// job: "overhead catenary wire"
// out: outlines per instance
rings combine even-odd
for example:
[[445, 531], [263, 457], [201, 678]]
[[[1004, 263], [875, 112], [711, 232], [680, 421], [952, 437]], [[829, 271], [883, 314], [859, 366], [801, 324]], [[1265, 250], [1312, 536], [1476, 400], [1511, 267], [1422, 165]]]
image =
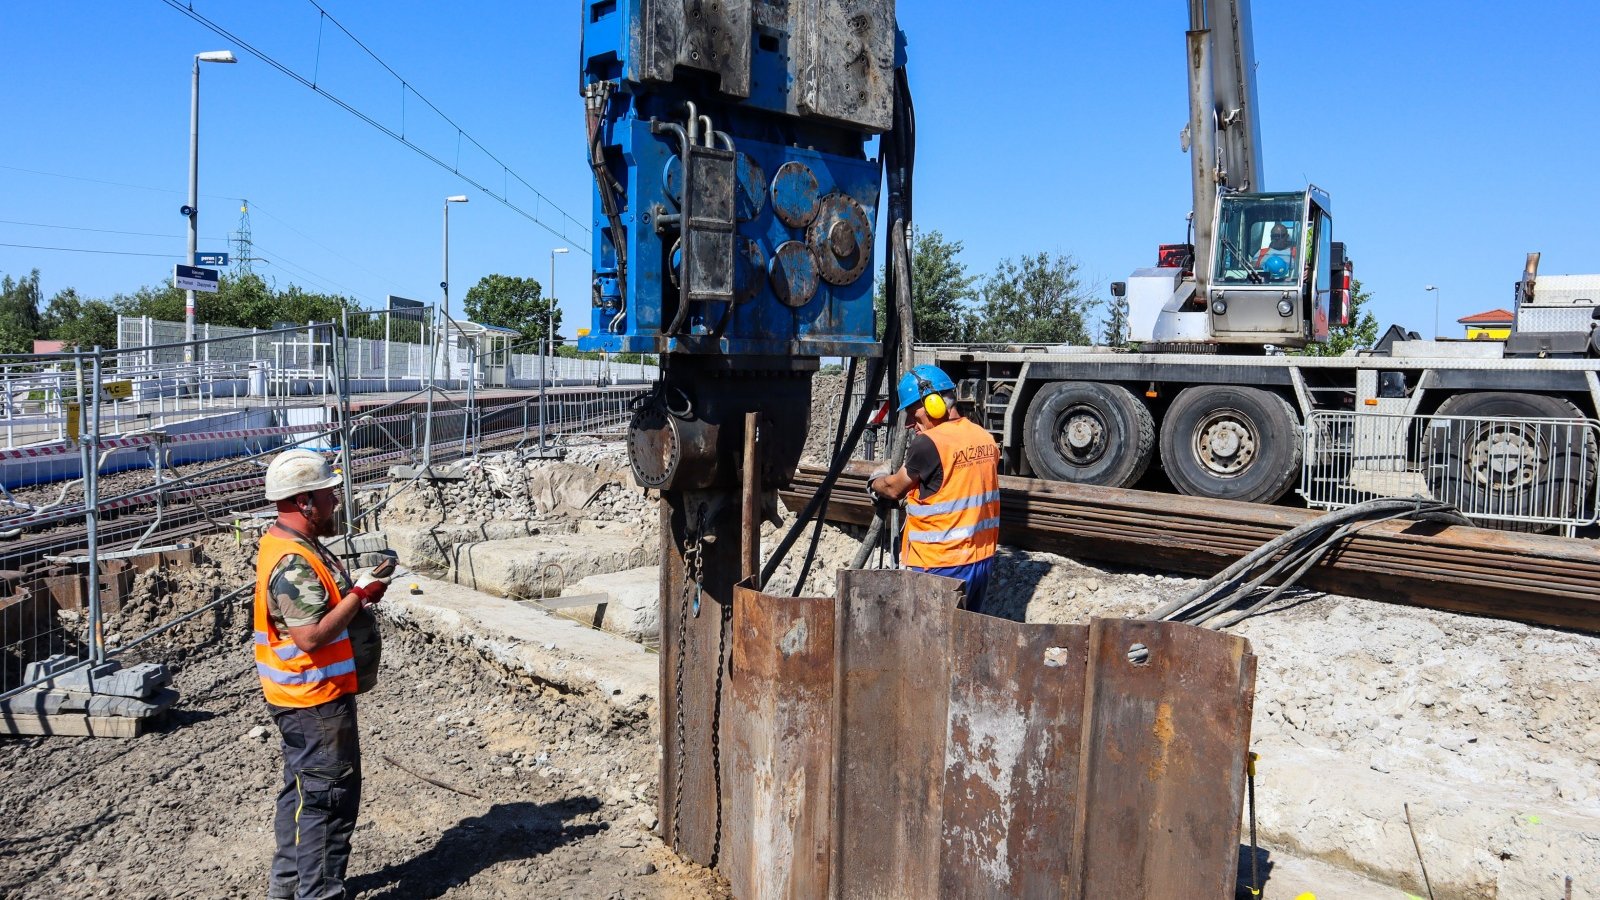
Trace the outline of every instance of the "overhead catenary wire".
[[[511, 200], [508, 191], [496, 192], [481, 180], [461, 171], [459, 165], [448, 161], [408, 139], [402, 130], [398, 131], [322, 87], [314, 76], [309, 78], [179, 0], [161, 0], [167, 5], [317, 94], [441, 168], [452, 173], [488, 196], [564, 241], [581, 253], [590, 254], [587, 244], [588, 224], [569, 214], [491, 152], [457, 124], [361, 42], [333, 17], [313, 2], [322, 17], [334, 24], [401, 84], [402, 90], [419, 99], [456, 131], [458, 141], [465, 139], [501, 168], [503, 177], [514, 179], [534, 194], [540, 204], [561, 214], [561, 228], [554, 227], [535, 211], [529, 211]], [[567, 234], [568, 223], [580, 229], [581, 237], [575, 238]]]

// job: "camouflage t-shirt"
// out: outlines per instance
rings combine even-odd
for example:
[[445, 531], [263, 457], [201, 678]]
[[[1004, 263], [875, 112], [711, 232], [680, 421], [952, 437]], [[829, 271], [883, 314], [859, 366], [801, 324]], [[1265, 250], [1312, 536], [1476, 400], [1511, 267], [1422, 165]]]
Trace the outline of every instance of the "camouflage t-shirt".
[[327, 592], [307, 559], [299, 554], [290, 554], [283, 557], [274, 568], [269, 581], [269, 613], [276, 628], [281, 632], [289, 627], [314, 625], [321, 620], [331, 606], [349, 591], [351, 586], [348, 577], [341, 568], [303, 541], [296, 541], [307, 555], [320, 556], [329, 569], [339, 590], [339, 597], [329, 598]]

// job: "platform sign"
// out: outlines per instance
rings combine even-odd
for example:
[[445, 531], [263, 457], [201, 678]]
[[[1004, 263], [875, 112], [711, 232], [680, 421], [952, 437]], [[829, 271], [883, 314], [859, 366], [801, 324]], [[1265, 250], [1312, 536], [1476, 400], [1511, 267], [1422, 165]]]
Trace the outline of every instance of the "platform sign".
[[194, 255], [194, 266], [227, 266], [229, 263], [229, 255], [224, 252], [201, 252], [197, 251]]
[[174, 283], [176, 288], [201, 292], [218, 292], [219, 273], [217, 270], [185, 265], [174, 265]]
[[388, 309], [392, 320], [399, 321], [411, 321], [422, 323], [426, 321], [426, 316], [423, 311], [426, 307], [426, 303], [393, 295], [388, 295]]

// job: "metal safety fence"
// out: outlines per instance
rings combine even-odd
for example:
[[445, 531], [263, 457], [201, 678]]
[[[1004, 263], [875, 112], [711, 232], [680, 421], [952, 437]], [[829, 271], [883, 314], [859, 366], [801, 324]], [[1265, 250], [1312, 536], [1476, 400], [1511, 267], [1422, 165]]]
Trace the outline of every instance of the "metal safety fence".
[[[479, 358], [474, 342], [459, 340], [460, 326], [429, 307], [402, 321], [387, 314], [354, 314], [340, 322], [223, 334], [193, 342], [0, 359], [0, 376], [19, 394], [28, 378], [40, 394], [37, 414], [61, 419], [41, 439], [0, 449], [0, 699], [32, 687], [27, 664], [63, 654], [85, 667], [118, 656], [213, 608], [240, 602], [240, 592], [218, 593], [203, 609], [180, 610], [159, 603], [132, 616], [123, 602], [141, 572], [192, 554], [198, 538], [215, 533], [253, 534], [272, 515], [261, 495], [266, 465], [275, 454], [296, 445], [328, 454], [343, 473], [347, 534], [373, 526], [384, 496], [394, 496], [393, 466], [424, 471], [482, 453], [552, 447], [595, 436], [619, 437], [645, 385], [558, 387], [549, 378], [535, 390], [485, 389], [473, 374]], [[277, 347], [266, 366], [258, 356], [264, 347]]]
[[1487, 525], [1527, 530], [1559, 529], [1571, 534], [1579, 527], [1595, 524], [1600, 507], [1600, 422], [1587, 419], [1512, 419], [1346, 412], [1316, 412], [1307, 420], [1300, 492], [1310, 506], [1328, 509], [1341, 508], [1378, 497], [1418, 497], [1448, 502], [1474, 521]]

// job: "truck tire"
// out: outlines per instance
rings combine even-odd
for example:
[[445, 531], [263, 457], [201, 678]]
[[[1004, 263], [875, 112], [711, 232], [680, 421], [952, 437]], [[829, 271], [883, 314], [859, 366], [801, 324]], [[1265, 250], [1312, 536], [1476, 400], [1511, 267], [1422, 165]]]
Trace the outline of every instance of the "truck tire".
[[[1584, 520], [1594, 515], [1596, 470], [1600, 459], [1593, 429], [1586, 427], [1577, 432], [1569, 427], [1531, 421], [1538, 419], [1584, 419], [1583, 413], [1572, 403], [1556, 397], [1504, 392], [1485, 392], [1454, 395], [1441, 404], [1423, 434], [1420, 451], [1432, 497], [1451, 503], [1481, 526], [1514, 531], [1545, 531], [1557, 525], [1532, 519]], [[1479, 421], [1460, 421], [1443, 417], [1462, 417]]]
[[1129, 391], [1119, 385], [1088, 382], [1058, 382], [1045, 385], [1031, 401], [1026, 418], [1024, 450], [1035, 475], [1052, 480], [1113, 487], [1128, 487], [1138, 481], [1149, 467], [1155, 443], [1154, 421], [1148, 408]]
[[1295, 411], [1282, 397], [1256, 388], [1220, 385], [1188, 387], [1179, 394], [1167, 412], [1161, 428], [1161, 456], [1163, 468], [1174, 486], [1186, 495], [1271, 504], [1283, 496], [1299, 477], [1302, 457], [1302, 438]]

